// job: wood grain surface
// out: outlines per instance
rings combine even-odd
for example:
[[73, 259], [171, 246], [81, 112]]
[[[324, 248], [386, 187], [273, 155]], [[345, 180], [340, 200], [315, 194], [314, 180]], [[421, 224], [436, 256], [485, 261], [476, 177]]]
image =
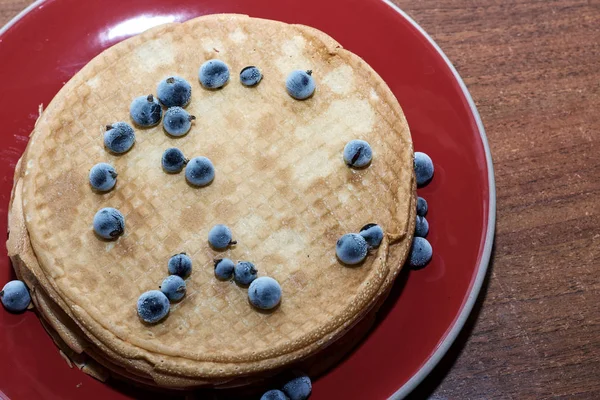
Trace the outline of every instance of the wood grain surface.
[[[600, 0], [396, 0], [437, 42], [456, 66], [474, 98], [485, 125], [495, 165], [497, 190], [497, 232], [490, 270], [474, 311], [458, 340], [438, 367], [409, 398], [413, 399], [600, 399]], [[26, 0], [0, 0], [0, 26], [32, 2]]]

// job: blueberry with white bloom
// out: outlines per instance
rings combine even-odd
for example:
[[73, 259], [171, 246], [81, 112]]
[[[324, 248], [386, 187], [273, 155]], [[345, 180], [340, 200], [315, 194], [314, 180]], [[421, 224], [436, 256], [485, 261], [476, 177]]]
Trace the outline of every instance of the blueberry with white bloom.
[[182, 299], [185, 294], [186, 290], [186, 284], [184, 280], [180, 276], [176, 275], [171, 275], [164, 279], [160, 287], [161, 292], [165, 294], [169, 300], [174, 301], [178, 301]]
[[346, 144], [343, 153], [343, 157], [346, 164], [351, 167], [360, 168], [367, 166], [371, 162], [372, 158], [372, 150], [368, 142], [361, 140], [352, 140]]
[[432, 247], [429, 242], [425, 238], [419, 237], [414, 237], [412, 245], [409, 256], [409, 263], [411, 267], [416, 268], [422, 268], [428, 264], [432, 257]]
[[336, 243], [336, 254], [339, 260], [345, 264], [352, 265], [358, 264], [364, 260], [368, 251], [368, 245], [365, 239], [361, 235], [354, 233], [350, 233], [342, 236]]
[[170, 305], [169, 300], [165, 294], [158, 290], [152, 290], [144, 293], [138, 298], [137, 309], [138, 314], [142, 320], [148, 323], [156, 323], [165, 317], [168, 313], [170, 309]]
[[383, 230], [379, 225], [372, 223], [366, 225], [360, 230], [359, 234], [364, 238], [367, 243], [369, 247], [374, 248], [378, 247], [383, 239], [384, 234]]
[[190, 130], [192, 121], [196, 119], [196, 116], [190, 115], [187, 111], [180, 107], [170, 107], [165, 113], [163, 120], [163, 125], [164, 129], [169, 135], [178, 137], [187, 134]]
[[289, 95], [294, 98], [299, 100], [303, 100], [308, 98], [314, 93], [316, 86], [314, 78], [312, 76], [312, 70], [305, 71], [299, 70], [295, 70], [289, 74], [286, 80], [286, 88]]
[[226, 248], [230, 245], [238, 243], [234, 240], [232, 240], [232, 233], [230, 229], [225, 225], [221, 224], [217, 224], [210, 229], [208, 236], [208, 240], [210, 244], [213, 248], [221, 250]]
[[228, 66], [222, 61], [217, 59], [213, 59], [205, 62], [201, 66], [199, 70], [199, 79], [201, 83], [205, 88], [210, 89], [215, 89], [219, 88], [223, 86], [228, 82], [230, 74]]
[[285, 393], [289, 398], [291, 400], [306, 400], [310, 396], [312, 389], [312, 384], [310, 379], [307, 375], [303, 374], [286, 383], [282, 388]]
[[117, 154], [123, 154], [131, 149], [135, 142], [135, 135], [134, 130], [130, 125], [125, 122], [116, 122], [106, 126], [106, 131], [104, 134], [104, 146], [111, 152]]
[[426, 215], [428, 210], [428, 206], [427, 202], [424, 198], [420, 197], [418, 197], [417, 202], [417, 215], [421, 216], [425, 216]]
[[422, 152], [415, 152], [414, 157], [414, 167], [417, 183], [419, 187], [426, 185], [432, 178], [434, 173], [434, 166], [432, 161], [430, 157], [426, 154]]
[[205, 186], [212, 182], [215, 176], [215, 171], [214, 167], [212, 163], [208, 158], [204, 157], [195, 157], [188, 162], [186, 166], [185, 173], [186, 178], [189, 183], [195, 186]]
[[139, 96], [133, 100], [130, 106], [130, 115], [133, 121], [140, 127], [150, 127], [158, 124], [162, 116], [162, 107], [152, 94], [146, 96]]
[[177, 106], [180, 107], [184, 107], [189, 104], [191, 97], [191, 85], [183, 78], [176, 76], [172, 76], [159, 82], [157, 89], [157, 97], [161, 104], [168, 108]]
[[14, 280], [7, 283], [0, 292], [0, 300], [4, 306], [8, 311], [16, 313], [21, 312], [27, 309], [31, 301], [30, 294], [24, 282], [18, 280]]
[[177, 148], [169, 148], [163, 153], [161, 161], [164, 170], [169, 173], [177, 173], [181, 171], [188, 161], [185, 157], [182, 151]]
[[231, 279], [234, 273], [235, 265], [232, 260], [227, 258], [221, 259], [214, 259], [214, 272], [216, 277], [220, 280], [227, 280]]
[[110, 190], [114, 187], [116, 183], [117, 173], [115, 169], [110, 164], [104, 163], [98, 163], [91, 168], [89, 175], [89, 181], [92, 188], [96, 190], [101, 192], [105, 192]]
[[429, 226], [428, 222], [425, 217], [419, 216], [416, 217], [415, 232], [415, 236], [422, 237], [426, 237], [429, 231]]
[[289, 400], [289, 399], [285, 394], [285, 393], [279, 390], [275, 389], [274, 390], [270, 390], [266, 392], [261, 396], [260, 400]]
[[168, 264], [168, 270], [169, 274], [173, 275], [177, 275], [184, 278], [190, 275], [192, 271], [192, 261], [190, 257], [185, 253], [181, 253], [173, 256], [169, 259]]
[[240, 261], [235, 265], [234, 272], [234, 278], [235, 282], [241, 285], [248, 285], [257, 278], [257, 272], [258, 272], [253, 263], [246, 261]]
[[93, 226], [94, 230], [99, 237], [106, 239], [115, 239], [124, 233], [125, 225], [125, 220], [121, 212], [114, 208], [107, 207], [100, 210], [94, 215]]
[[281, 299], [282, 292], [280, 284], [274, 279], [270, 277], [260, 277], [252, 281], [248, 289], [248, 295], [250, 303], [254, 306], [260, 309], [268, 310], [272, 309], [278, 305]]
[[247, 66], [241, 70], [240, 75], [240, 79], [241, 83], [245, 86], [254, 86], [258, 84], [262, 79], [262, 75], [260, 71], [257, 67], [253, 66]]

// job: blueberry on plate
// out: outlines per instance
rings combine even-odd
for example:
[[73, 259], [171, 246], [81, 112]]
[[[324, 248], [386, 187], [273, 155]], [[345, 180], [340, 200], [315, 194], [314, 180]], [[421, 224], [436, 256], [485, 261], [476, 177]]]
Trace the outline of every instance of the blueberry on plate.
[[426, 185], [432, 179], [434, 172], [434, 166], [432, 161], [430, 157], [426, 154], [422, 152], [415, 152], [414, 157], [414, 167], [417, 183], [419, 187]]
[[429, 242], [425, 238], [419, 237], [414, 237], [412, 245], [409, 256], [409, 263], [411, 267], [416, 268], [421, 268], [427, 265], [430, 261], [432, 257], [432, 247]]
[[18, 280], [14, 280], [7, 283], [0, 292], [0, 300], [6, 309], [11, 312], [16, 313], [21, 312], [27, 309], [31, 301], [30, 294], [24, 282]]
[[312, 386], [311, 379], [307, 375], [303, 374], [286, 383], [282, 388], [284, 393], [288, 396], [290, 400], [306, 400], [310, 395], [312, 390]]
[[428, 206], [427, 202], [424, 198], [420, 197], [418, 197], [417, 200], [417, 215], [421, 216], [425, 216], [426, 215], [428, 210]]
[[261, 396], [260, 400], [289, 400], [289, 399], [285, 394], [285, 393], [279, 390], [275, 389], [274, 390], [270, 390], [266, 392]]
[[424, 238], [426, 237], [429, 231], [429, 226], [428, 222], [425, 217], [424, 217], [417, 215], [416, 219], [415, 230], [415, 236], [421, 237]]

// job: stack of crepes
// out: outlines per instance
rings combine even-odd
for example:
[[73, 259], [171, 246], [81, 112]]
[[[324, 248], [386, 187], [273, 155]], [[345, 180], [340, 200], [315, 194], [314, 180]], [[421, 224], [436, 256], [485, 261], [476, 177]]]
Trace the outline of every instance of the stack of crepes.
[[[367, 63], [315, 28], [237, 15], [204, 16], [182, 23], [164, 25], [117, 44], [97, 56], [62, 88], [37, 121], [26, 151], [17, 166], [10, 207], [8, 251], [19, 278], [25, 281], [44, 325], [67, 357], [101, 380], [113, 375], [150, 385], [173, 388], [238, 386], [269, 376], [323, 351], [376, 311], [386, 297], [408, 254], [414, 229], [415, 197], [412, 142], [404, 114], [389, 88]], [[131, 123], [128, 106], [133, 98], [155, 92], [158, 81], [177, 74], [192, 83], [192, 100], [186, 110], [197, 117], [190, 132], [180, 139], [167, 136], [160, 126], [136, 130], [136, 144], [126, 155], [111, 155], [103, 146], [104, 125], [119, 121]], [[182, 301], [172, 304], [168, 317], [155, 325], [142, 323], [136, 312], [136, 299], [147, 290], [157, 289], [166, 274], [169, 257], [184, 251], [193, 259], [193, 271], [187, 282], [187, 293]], [[253, 261], [260, 273], [279, 280], [284, 294], [280, 306], [269, 312], [258, 311], [249, 304], [246, 288], [214, 278], [213, 258]], [[187, 157], [208, 156], [216, 167], [216, 178], [209, 187], [192, 188], [181, 175], [166, 174], [161, 168], [161, 154], [169, 147], [179, 147]], [[358, 266], [348, 267], [336, 260], [336, 239], [369, 223], [378, 223], [386, 233], [382, 243]], [[93, 215], [104, 206], [118, 208], [126, 218], [125, 234], [114, 241], [101, 241], [92, 230]], [[220, 90], [205, 90], [198, 82], [198, 67], [214, 57], [226, 62], [232, 73], [230, 82]], [[312, 97], [302, 102], [285, 93], [285, 76], [296, 69], [311, 70], [318, 88]], [[373, 162], [365, 169], [350, 169], [341, 158], [345, 143], [354, 139], [368, 140], [373, 150]], [[89, 169], [98, 162], [109, 162], [119, 172], [116, 188], [105, 194], [92, 192], [88, 180]], [[207, 243], [208, 230], [218, 222], [230, 226], [238, 243], [224, 252], [213, 251]], [[255, 88], [241, 86], [236, 73], [251, 64], [259, 67], [265, 77]]]

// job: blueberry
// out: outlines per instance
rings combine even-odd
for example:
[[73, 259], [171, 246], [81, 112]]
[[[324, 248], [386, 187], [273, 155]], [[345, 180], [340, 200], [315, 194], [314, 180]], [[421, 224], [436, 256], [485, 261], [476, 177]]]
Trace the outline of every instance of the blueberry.
[[155, 323], [161, 320], [168, 314], [170, 307], [169, 299], [167, 297], [164, 293], [158, 290], [152, 290], [144, 293], [138, 298], [137, 309], [138, 314], [142, 320], [148, 323]]
[[188, 182], [193, 185], [198, 186], [204, 186], [208, 184], [213, 181], [215, 174], [214, 167], [212, 163], [208, 158], [204, 157], [195, 157], [188, 162], [185, 171], [185, 175]]
[[343, 156], [345, 162], [348, 166], [353, 167], [359, 168], [367, 166], [371, 162], [372, 158], [372, 150], [370, 146], [366, 141], [362, 140], [352, 140], [346, 144], [344, 149]]
[[420, 197], [418, 197], [417, 202], [417, 215], [421, 216], [425, 216], [426, 215], [428, 210], [428, 206], [427, 202], [424, 198]]
[[103, 192], [109, 191], [114, 187], [116, 183], [117, 173], [115, 169], [109, 164], [105, 163], [98, 163], [91, 168], [89, 175], [89, 182], [93, 189]]
[[152, 94], [145, 96], [139, 96], [133, 100], [130, 106], [130, 115], [134, 122], [141, 127], [150, 127], [158, 124], [162, 116], [162, 109], [159, 103]]
[[135, 140], [135, 135], [134, 130], [127, 122], [116, 122], [106, 126], [106, 131], [104, 134], [104, 146], [111, 152], [117, 154], [121, 154], [129, 151], [134, 144]]
[[214, 272], [216, 277], [220, 280], [228, 280], [232, 278], [234, 271], [235, 267], [233, 261], [227, 258], [222, 259], [214, 259]]
[[186, 283], [182, 278], [177, 275], [171, 275], [164, 279], [160, 287], [161, 292], [165, 294], [169, 300], [174, 301], [178, 301], [182, 299], [185, 294], [186, 290]]
[[366, 240], [361, 235], [354, 233], [344, 234], [337, 242], [336, 247], [336, 254], [340, 261], [341, 261], [345, 264], [352, 265], [357, 264], [363, 261], [367, 255], [368, 247]]
[[421, 268], [428, 264], [432, 257], [432, 248], [429, 242], [425, 238], [419, 237], [414, 237], [409, 257], [409, 263], [411, 267], [416, 268]]
[[183, 153], [177, 148], [169, 148], [163, 153], [162, 160], [162, 166], [165, 171], [169, 173], [179, 173], [188, 162]]
[[6, 309], [11, 312], [21, 312], [27, 309], [31, 301], [31, 298], [28, 290], [25, 284], [19, 280], [14, 280], [7, 283], [0, 292], [0, 300]]
[[184, 278], [190, 275], [192, 271], [192, 261], [190, 257], [185, 253], [181, 253], [173, 256], [169, 259], [168, 264], [168, 268], [169, 274], [179, 276]]
[[429, 226], [428, 222], [425, 217], [419, 216], [416, 217], [415, 232], [415, 236], [422, 237], [422, 238], [426, 237], [429, 231]]
[[209, 232], [208, 236], [208, 240], [211, 246], [216, 249], [224, 249], [232, 244], [238, 243], [232, 239], [232, 235], [231, 231], [227, 226], [220, 224], [213, 226]]
[[249, 302], [254, 306], [261, 309], [268, 310], [272, 309], [278, 305], [281, 299], [282, 292], [280, 284], [274, 279], [270, 277], [259, 277], [251, 282], [248, 291]]
[[248, 285], [257, 278], [257, 272], [258, 272], [253, 263], [246, 261], [240, 261], [235, 265], [234, 272], [234, 279], [238, 284], [243, 285]]
[[312, 70], [305, 71], [299, 70], [295, 70], [289, 74], [286, 80], [286, 88], [290, 96], [294, 98], [299, 100], [303, 100], [309, 97], [314, 93], [315, 89], [315, 81], [312, 75]]
[[206, 63], [202, 64], [199, 70], [199, 79], [202, 85], [206, 88], [211, 89], [215, 89], [219, 88], [223, 86], [228, 82], [230, 73], [227, 65], [222, 61], [217, 59], [213, 59], [205, 62]]
[[431, 159], [427, 154], [420, 152], [415, 152], [414, 157], [414, 166], [417, 183], [418, 186], [423, 186], [427, 184], [432, 178], [434, 173], [434, 167], [433, 163]]
[[276, 389], [274, 390], [270, 390], [266, 392], [261, 396], [260, 400], [289, 400], [289, 398], [281, 391]]
[[93, 227], [96, 234], [105, 239], [115, 239], [124, 233], [125, 225], [125, 220], [122, 214], [116, 208], [103, 208], [95, 214], [93, 222]]
[[291, 380], [284, 385], [282, 389], [289, 398], [291, 400], [306, 400], [310, 395], [312, 390], [312, 386], [310, 378], [306, 375], [301, 375]]
[[240, 79], [241, 83], [245, 86], [254, 86], [258, 84], [262, 79], [262, 75], [260, 71], [257, 67], [253, 66], [248, 66], [241, 70], [240, 75]]
[[163, 120], [163, 126], [165, 131], [170, 135], [178, 137], [187, 134], [191, 127], [191, 122], [197, 118], [192, 115], [190, 115], [187, 111], [180, 107], [170, 107], [165, 113]]
[[162, 105], [168, 108], [177, 106], [180, 107], [184, 107], [189, 104], [191, 97], [191, 85], [183, 78], [177, 76], [173, 76], [159, 82], [157, 89], [157, 95], [158, 99]]
[[372, 223], [366, 225], [360, 230], [359, 234], [364, 238], [367, 243], [369, 247], [374, 248], [379, 247], [384, 235], [382, 228], [379, 225]]

